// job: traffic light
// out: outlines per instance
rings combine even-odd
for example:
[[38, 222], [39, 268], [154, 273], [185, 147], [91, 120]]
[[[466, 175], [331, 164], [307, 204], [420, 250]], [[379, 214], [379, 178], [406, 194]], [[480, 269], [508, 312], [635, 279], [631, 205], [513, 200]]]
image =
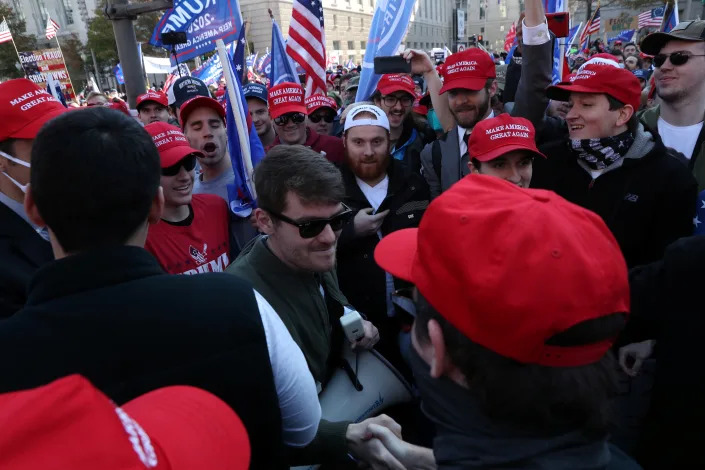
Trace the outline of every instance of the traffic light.
[[481, 34], [479, 35], [477, 35], [477, 42], [481, 44], [484, 44], [483, 39], [483, 35]]

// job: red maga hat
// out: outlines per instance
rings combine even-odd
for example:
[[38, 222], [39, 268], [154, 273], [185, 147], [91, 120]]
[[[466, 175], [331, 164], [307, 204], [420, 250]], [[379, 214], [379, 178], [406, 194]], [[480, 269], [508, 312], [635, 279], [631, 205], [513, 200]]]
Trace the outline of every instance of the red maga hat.
[[560, 101], [569, 101], [571, 92], [585, 93], [606, 94], [625, 104], [631, 105], [635, 112], [639, 109], [641, 97], [641, 87], [638, 79], [628, 70], [600, 63], [590, 63], [580, 68], [571, 82], [562, 82], [547, 88], [546, 93], [549, 98]]
[[7, 424], [0, 434], [0, 452], [3, 470], [179, 470], [212, 469], [244, 470], [250, 465], [250, 447], [246, 430], [237, 415], [222, 400], [207, 392], [190, 386], [172, 386], [149, 392], [119, 407], [81, 376], [71, 375], [34, 389], [0, 394], [0, 422]]
[[305, 99], [305, 103], [307, 110], [307, 114], [311, 114], [318, 109], [323, 107], [327, 107], [333, 109], [334, 111], [337, 110], [337, 106], [335, 100], [332, 98], [322, 94], [314, 94]]
[[40, 88], [30, 80], [22, 78], [10, 80], [0, 84], [0, 142], [11, 138], [20, 139], [34, 139], [43, 124], [68, 110], [55, 98], [45, 90]]
[[300, 84], [291, 82], [285, 82], [271, 87], [268, 92], [268, 100], [270, 116], [274, 119], [284, 114], [291, 113], [298, 113], [307, 114], [307, 109], [304, 100], [304, 90]]
[[477, 48], [471, 48], [464, 51], [453, 54], [448, 57], [443, 66], [443, 72], [444, 84], [438, 93], [442, 94], [451, 89], [461, 88], [476, 91], [484, 88], [489, 78], [496, 78], [496, 67], [493, 60], [487, 53]]
[[139, 109], [141, 104], [145, 102], [150, 101], [155, 102], [163, 106], [168, 106], [168, 99], [165, 93], [158, 91], [154, 91], [150, 90], [146, 93], [138, 96], [136, 102], [136, 108]]
[[375, 258], [380, 266], [393, 275], [413, 283], [434, 309], [470, 340], [502, 356], [524, 363], [555, 367], [573, 367], [597, 362], [607, 353], [614, 339], [608, 339], [582, 346], [554, 346], [546, 343], [550, 338], [584, 321], [629, 311], [629, 289], [627, 267], [618, 244], [600, 216], [565, 200], [553, 192], [521, 188], [500, 178], [473, 174], [464, 178], [431, 202], [418, 228], [399, 230], [384, 237], [376, 247]]
[[403, 91], [415, 97], [415, 83], [409, 75], [403, 74], [383, 74], [379, 81], [376, 88], [382, 95], [387, 95], [399, 91]]
[[546, 158], [537, 148], [535, 140], [535, 129], [529, 120], [518, 117], [513, 117], [506, 113], [504, 113], [496, 117], [480, 121], [474, 128], [468, 141], [469, 156], [483, 162], [487, 162], [509, 152], [517, 150], [524, 150], [541, 157]]
[[160, 158], [161, 168], [167, 168], [174, 165], [187, 156], [194, 154], [198, 157], [203, 158], [204, 154], [199, 150], [192, 148], [180, 128], [164, 122], [154, 122], [145, 126], [145, 130], [150, 134], [156, 147], [159, 152]]
[[212, 98], [203, 96], [197, 96], [188, 100], [181, 105], [179, 115], [181, 128], [184, 128], [190, 114], [196, 109], [203, 107], [207, 107], [213, 109], [221, 119], [225, 120], [225, 110], [221, 104], [216, 100]]

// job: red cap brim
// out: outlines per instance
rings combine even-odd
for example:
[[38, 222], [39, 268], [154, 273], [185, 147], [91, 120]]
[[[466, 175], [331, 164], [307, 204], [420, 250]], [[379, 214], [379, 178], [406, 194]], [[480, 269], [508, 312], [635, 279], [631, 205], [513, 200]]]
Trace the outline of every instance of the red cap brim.
[[33, 121], [22, 128], [13, 132], [12, 135], [8, 135], [7, 138], [22, 139], [34, 139], [43, 125], [50, 120], [68, 111], [68, 108], [61, 107], [43, 114]]
[[203, 96], [199, 96], [189, 100], [181, 106], [179, 115], [181, 127], [184, 128], [184, 125], [190, 114], [194, 109], [201, 107], [208, 107], [212, 109], [225, 121], [225, 110], [220, 103], [212, 98]]
[[551, 86], [546, 89], [546, 96], [550, 99], [558, 101], [568, 101], [571, 93], [575, 92], [580, 93], [605, 94], [607, 92], [596, 90], [592, 88], [576, 85], [570, 82], [562, 82], [558, 84]]
[[233, 470], [248, 469], [250, 460], [250, 445], [246, 429], [234, 411], [217, 397], [206, 391], [187, 386], [171, 386], [152, 391], [125, 404], [121, 408], [142, 427], [152, 441], [156, 443], [168, 460], [168, 467], [172, 470], [185, 470], [227, 468]]
[[505, 154], [510, 152], [519, 150], [523, 151], [527, 151], [544, 158], [548, 158], [543, 154], [536, 148], [532, 148], [526, 145], [516, 144], [509, 144], [507, 145], [495, 148], [488, 152], [483, 154], [477, 155], [472, 154], [471, 158], [476, 159], [481, 162], [487, 162], [499, 157]]
[[383, 95], [388, 95], [395, 92], [400, 91], [404, 92], [411, 95], [415, 98], [415, 90], [404, 87], [397, 84], [393, 84], [378, 88], [378, 91]]
[[189, 155], [194, 154], [199, 158], [203, 158], [206, 156], [200, 151], [184, 145], [182, 146], [176, 146], [160, 152], [159, 151], [161, 168], [167, 168], [175, 164]]
[[416, 257], [418, 246], [418, 228], [410, 228], [396, 231], [383, 238], [377, 245], [374, 252], [374, 256], [375, 260], [380, 267], [394, 276], [408, 281], [413, 283], [412, 274], [413, 265]]
[[478, 91], [484, 88], [487, 82], [487, 78], [474, 78], [461, 77], [454, 79], [450, 80], [446, 80], [443, 85], [438, 94], [442, 94], [452, 89], [465, 89], [473, 91]]
[[274, 110], [270, 107], [271, 118], [275, 119], [280, 116], [289, 113], [301, 113], [307, 116], [308, 112], [306, 106], [303, 104], [292, 103], [280, 106], [276, 106]]

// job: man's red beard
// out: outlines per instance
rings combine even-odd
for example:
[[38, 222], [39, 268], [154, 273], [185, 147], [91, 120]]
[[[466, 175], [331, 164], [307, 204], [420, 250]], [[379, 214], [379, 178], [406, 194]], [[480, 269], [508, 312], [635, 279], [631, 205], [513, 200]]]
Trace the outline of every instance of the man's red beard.
[[360, 160], [354, 161], [349, 157], [347, 151], [345, 154], [345, 162], [349, 169], [359, 178], [363, 180], [369, 180], [378, 178], [385, 173], [389, 165], [391, 157], [389, 155], [383, 156], [375, 156], [371, 158], [364, 157]]

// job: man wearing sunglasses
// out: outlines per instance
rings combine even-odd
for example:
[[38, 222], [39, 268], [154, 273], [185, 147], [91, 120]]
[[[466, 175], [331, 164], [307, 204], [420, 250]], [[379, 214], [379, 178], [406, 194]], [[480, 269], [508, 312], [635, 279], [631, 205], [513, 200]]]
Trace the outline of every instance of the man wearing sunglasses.
[[421, 168], [420, 155], [426, 142], [423, 141], [423, 135], [416, 127], [411, 113], [415, 99], [415, 83], [409, 75], [403, 74], [385, 74], [380, 79], [376, 89], [371, 98], [374, 103], [386, 113], [389, 123], [389, 132], [391, 155], [394, 159], [403, 162], [411, 172], [419, 173]]
[[321, 94], [315, 94], [305, 99], [308, 114], [307, 121], [307, 127], [320, 135], [330, 135], [333, 127], [333, 124], [337, 114], [337, 106], [334, 99]]
[[145, 126], [159, 152], [161, 167], [161, 185], [164, 195], [164, 210], [159, 223], [150, 227], [145, 247], [154, 256], [165, 271], [172, 274], [195, 274], [209, 272], [222, 272], [229, 265], [229, 217], [227, 205], [219, 196], [208, 194], [193, 194], [194, 174], [196, 159], [205, 157], [202, 152], [191, 147], [187, 139], [178, 128], [167, 123], [157, 122]]
[[320, 134], [306, 125], [307, 110], [304, 98], [305, 92], [300, 84], [286, 82], [270, 88], [268, 96], [270, 117], [273, 119], [277, 136], [272, 145], [266, 148], [267, 151], [279, 144], [294, 145], [303, 145], [325, 155], [328, 160], [337, 164], [342, 164], [344, 152], [342, 140], [337, 137]]
[[[318, 153], [304, 147], [280, 145], [271, 150], [255, 169], [254, 178], [259, 207], [254, 211], [262, 235], [248, 245], [226, 271], [248, 281], [272, 305], [303, 352], [311, 372], [320, 390], [324, 388], [338, 365], [345, 340], [339, 320], [350, 304], [340, 289], [335, 269], [337, 241], [346, 223], [350, 222], [353, 212], [343, 204], [345, 189], [339, 170]], [[341, 463], [347, 461], [348, 452], [357, 458], [369, 461], [370, 455], [355, 444], [365, 435], [358, 432], [371, 422], [389, 423], [390, 419], [383, 416], [369, 419], [360, 423], [321, 421], [314, 445], [294, 454], [295, 463]], [[378, 329], [367, 320], [363, 320], [364, 337], [351, 344], [355, 348], [371, 349], [379, 340]]]
[[338, 275], [342, 291], [355, 307], [366, 314], [381, 331], [381, 340], [376, 349], [399, 369], [405, 370], [406, 366], [401, 357], [398, 343], [399, 333], [411, 324], [411, 318], [393, 304], [392, 297], [395, 292], [410, 285], [385, 273], [374, 261], [374, 251], [381, 238], [397, 230], [417, 227], [429, 202], [430, 197], [427, 184], [419, 172], [409, 172], [403, 162], [391, 157], [389, 140], [390, 128], [387, 116], [383, 110], [373, 105], [359, 104], [350, 110], [345, 120], [344, 139], [346, 154], [344, 166], [341, 170], [346, 192], [345, 202], [355, 213], [353, 222], [344, 226], [338, 246]]
[[670, 33], [655, 33], [648, 36], [642, 41], [641, 47], [643, 52], [653, 56], [654, 74], [656, 93], [660, 100], [660, 104], [643, 112], [640, 117], [641, 121], [653, 131], [657, 131], [666, 146], [675, 149], [685, 157], [698, 182], [700, 191], [705, 190], [705, 129], [703, 125], [705, 114], [705, 39], [705, 20], [680, 22]]
[[36, 270], [53, 259], [47, 228], [33, 225], [23, 206], [31, 174], [31, 152], [35, 136], [44, 123], [66, 111], [59, 101], [28, 79], [16, 79], [0, 83], [0, 318], [9, 317], [25, 305], [27, 284]]

